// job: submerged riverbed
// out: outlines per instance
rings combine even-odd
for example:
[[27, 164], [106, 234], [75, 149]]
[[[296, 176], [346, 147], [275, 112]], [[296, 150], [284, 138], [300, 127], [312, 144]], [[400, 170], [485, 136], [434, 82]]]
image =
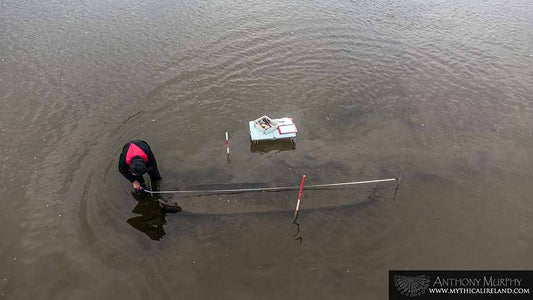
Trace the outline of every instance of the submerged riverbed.
[[[0, 203], [0, 299], [387, 299], [389, 269], [531, 269], [532, 218], [533, 122], [533, 3], [529, 1], [289, 1], [105, 1], [4, 1], [0, 3], [0, 174], [2, 199]], [[163, 179], [163, 190], [240, 184], [298, 186], [304, 173], [309, 185], [396, 177], [401, 171], [402, 183], [395, 199], [395, 183], [363, 185], [347, 189], [304, 191], [297, 225], [292, 222], [298, 191], [188, 197], [173, 196], [184, 209], [181, 213], [164, 215], [151, 201], [131, 193], [131, 185], [117, 172], [118, 156], [124, 144], [131, 139], [147, 140], [156, 156]], [[299, 130], [295, 146], [253, 147], [250, 143], [247, 122], [266, 114], [272, 117], [293, 117]], [[224, 132], [230, 133], [231, 156], [226, 158]]]

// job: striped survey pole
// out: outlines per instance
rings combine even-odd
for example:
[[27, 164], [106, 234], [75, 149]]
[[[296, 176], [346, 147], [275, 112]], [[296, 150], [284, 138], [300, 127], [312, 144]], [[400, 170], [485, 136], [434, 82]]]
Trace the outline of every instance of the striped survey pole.
[[228, 132], [225, 132], [225, 139], [227, 154], [229, 155], [230, 152], [229, 145]]
[[303, 189], [305, 180], [306, 179], [306, 175], [303, 175], [299, 192], [297, 203], [294, 216], [294, 220], [296, 220], [298, 215], [300, 203]]

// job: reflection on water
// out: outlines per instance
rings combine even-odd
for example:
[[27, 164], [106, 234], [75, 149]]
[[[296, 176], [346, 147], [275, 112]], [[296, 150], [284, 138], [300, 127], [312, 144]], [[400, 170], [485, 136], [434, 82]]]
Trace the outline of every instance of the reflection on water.
[[291, 151], [296, 149], [296, 145], [294, 141], [291, 139], [281, 139], [283, 140], [268, 141], [264, 141], [252, 142], [250, 146], [250, 150], [251, 152], [255, 152], [266, 153], [272, 151]]
[[166, 225], [165, 212], [163, 208], [160, 205], [159, 201], [147, 193], [140, 193], [132, 190], [131, 195], [139, 202], [131, 212], [142, 215], [128, 219], [126, 222], [136, 229], [144, 233], [153, 240], [159, 240], [166, 234], [162, 225]]
[[295, 224], [296, 228], [296, 232], [291, 236], [295, 238], [293, 239], [299, 241], [299, 243], [300, 247], [303, 241], [303, 237], [299, 236], [300, 230], [300, 225], [297, 221], [297, 215], [296, 217], [292, 223]]

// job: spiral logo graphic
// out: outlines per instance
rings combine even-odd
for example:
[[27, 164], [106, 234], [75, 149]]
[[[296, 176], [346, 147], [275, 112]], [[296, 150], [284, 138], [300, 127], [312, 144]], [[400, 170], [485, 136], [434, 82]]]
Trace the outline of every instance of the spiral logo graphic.
[[414, 277], [410, 276], [406, 276], [394, 275], [394, 281], [395, 285], [400, 293], [406, 296], [413, 297], [418, 296], [424, 294], [429, 286], [430, 280], [429, 276], [425, 275], [415, 276]]

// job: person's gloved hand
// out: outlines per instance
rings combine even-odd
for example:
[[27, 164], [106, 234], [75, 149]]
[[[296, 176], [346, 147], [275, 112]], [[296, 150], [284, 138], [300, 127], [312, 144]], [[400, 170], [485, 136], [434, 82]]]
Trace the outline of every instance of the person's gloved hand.
[[138, 181], [134, 181], [132, 184], [134, 189], [138, 190], [139, 192], [142, 188], [141, 185]]

